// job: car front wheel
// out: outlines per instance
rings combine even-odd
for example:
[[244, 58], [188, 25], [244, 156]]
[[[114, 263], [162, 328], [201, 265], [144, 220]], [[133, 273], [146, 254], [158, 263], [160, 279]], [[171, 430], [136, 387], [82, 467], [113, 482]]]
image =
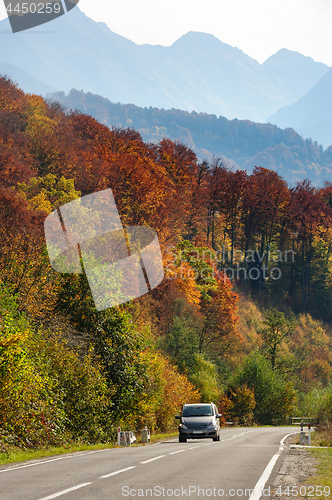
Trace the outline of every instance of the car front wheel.
[[213, 441], [220, 441], [220, 434], [218, 433], [216, 437], [213, 438]]

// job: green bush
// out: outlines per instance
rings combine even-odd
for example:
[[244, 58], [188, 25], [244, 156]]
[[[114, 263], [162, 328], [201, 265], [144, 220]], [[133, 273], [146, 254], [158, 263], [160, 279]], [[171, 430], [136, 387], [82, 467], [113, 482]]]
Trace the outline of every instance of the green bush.
[[108, 437], [112, 430], [111, 413], [111, 389], [101, 371], [93, 351], [83, 354], [67, 345], [67, 341], [62, 338], [60, 332], [52, 333], [41, 330], [30, 340], [30, 354], [44, 379], [52, 381], [53, 389], [57, 396], [58, 403], [63, 409], [65, 416], [65, 428], [74, 439], [82, 439], [91, 443], [105, 441]]
[[256, 404], [254, 393], [253, 389], [250, 389], [245, 385], [234, 390], [229, 387], [229, 400], [230, 404], [227, 413], [227, 418], [234, 422], [236, 424], [247, 425], [251, 425], [254, 420], [254, 411]]
[[298, 405], [299, 409], [299, 416], [307, 416], [314, 417], [318, 418], [319, 423], [325, 425], [332, 422], [332, 383], [330, 385], [324, 388], [317, 388], [312, 390], [306, 394], [300, 394], [299, 399]]
[[187, 375], [190, 381], [199, 391], [201, 395], [201, 401], [204, 402], [216, 401], [220, 396], [220, 390], [218, 386], [217, 374], [217, 370], [216, 366], [205, 358], [203, 354], [198, 354], [195, 358], [195, 362], [192, 371]]
[[266, 359], [257, 353], [253, 353], [247, 357], [245, 361], [239, 368], [233, 380], [231, 385], [235, 387], [247, 386], [248, 388], [253, 390], [256, 403], [254, 410], [254, 418], [256, 423], [263, 424], [278, 424], [285, 423], [292, 412], [295, 400], [295, 392], [291, 383], [286, 381], [281, 375], [273, 371]]
[[3, 442], [27, 447], [48, 443], [56, 444], [63, 439], [65, 414], [55, 386], [55, 381], [41, 373], [34, 361], [29, 345], [33, 337], [33, 331], [24, 315], [18, 312], [18, 306], [8, 290], [1, 286], [0, 293], [0, 374], [1, 378], [0, 393], [0, 430]]
[[111, 431], [110, 424], [110, 402], [111, 390], [100, 370], [93, 352], [83, 354], [70, 348], [61, 337], [61, 333], [52, 334], [42, 329], [36, 331], [23, 314], [19, 312], [15, 300], [8, 291], [1, 287], [0, 292], [0, 430], [2, 443], [27, 447], [59, 444], [69, 439], [82, 439], [92, 442], [105, 440]]

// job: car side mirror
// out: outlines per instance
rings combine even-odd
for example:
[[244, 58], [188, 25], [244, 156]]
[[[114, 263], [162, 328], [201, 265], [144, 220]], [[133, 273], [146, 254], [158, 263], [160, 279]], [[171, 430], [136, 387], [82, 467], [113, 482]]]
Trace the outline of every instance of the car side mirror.
[[180, 419], [181, 418], [180, 415], [176, 415], [175, 418], [176, 419]]
[[216, 417], [216, 418], [220, 418], [223, 416], [221, 414], [217, 414]]

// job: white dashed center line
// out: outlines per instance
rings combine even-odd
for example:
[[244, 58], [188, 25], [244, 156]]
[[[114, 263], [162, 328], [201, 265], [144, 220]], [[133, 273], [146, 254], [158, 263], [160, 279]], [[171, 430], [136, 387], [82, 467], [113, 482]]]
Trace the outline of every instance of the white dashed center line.
[[68, 493], [79, 489], [89, 485], [92, 484], [91, 482], [89, 483], [84, 483], [67, 489], [43, 498], [39, 500], [51, 500]]
[[136, 468], [136, 466], [132, 466], [130, 467], [113, 472], [106, 475], [101, 476], [100, 479], [104, 479], [118, 474], [132, 469], [135, 468]]
[[145, 464], [164, 457], [167, 455], [160, 455], [162, 456], [158, 456], [145, 461], [140, 462], [140, 463]]

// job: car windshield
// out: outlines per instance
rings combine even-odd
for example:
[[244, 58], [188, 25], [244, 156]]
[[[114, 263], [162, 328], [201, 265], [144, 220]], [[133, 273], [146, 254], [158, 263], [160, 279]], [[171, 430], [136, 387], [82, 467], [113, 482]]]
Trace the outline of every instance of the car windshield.
[[183, 408], [182, 415], [184, 417], [205, 416], [212, 416], [212, 409], [210, 405], [198, 405], [196, 406], [187, 406]]

